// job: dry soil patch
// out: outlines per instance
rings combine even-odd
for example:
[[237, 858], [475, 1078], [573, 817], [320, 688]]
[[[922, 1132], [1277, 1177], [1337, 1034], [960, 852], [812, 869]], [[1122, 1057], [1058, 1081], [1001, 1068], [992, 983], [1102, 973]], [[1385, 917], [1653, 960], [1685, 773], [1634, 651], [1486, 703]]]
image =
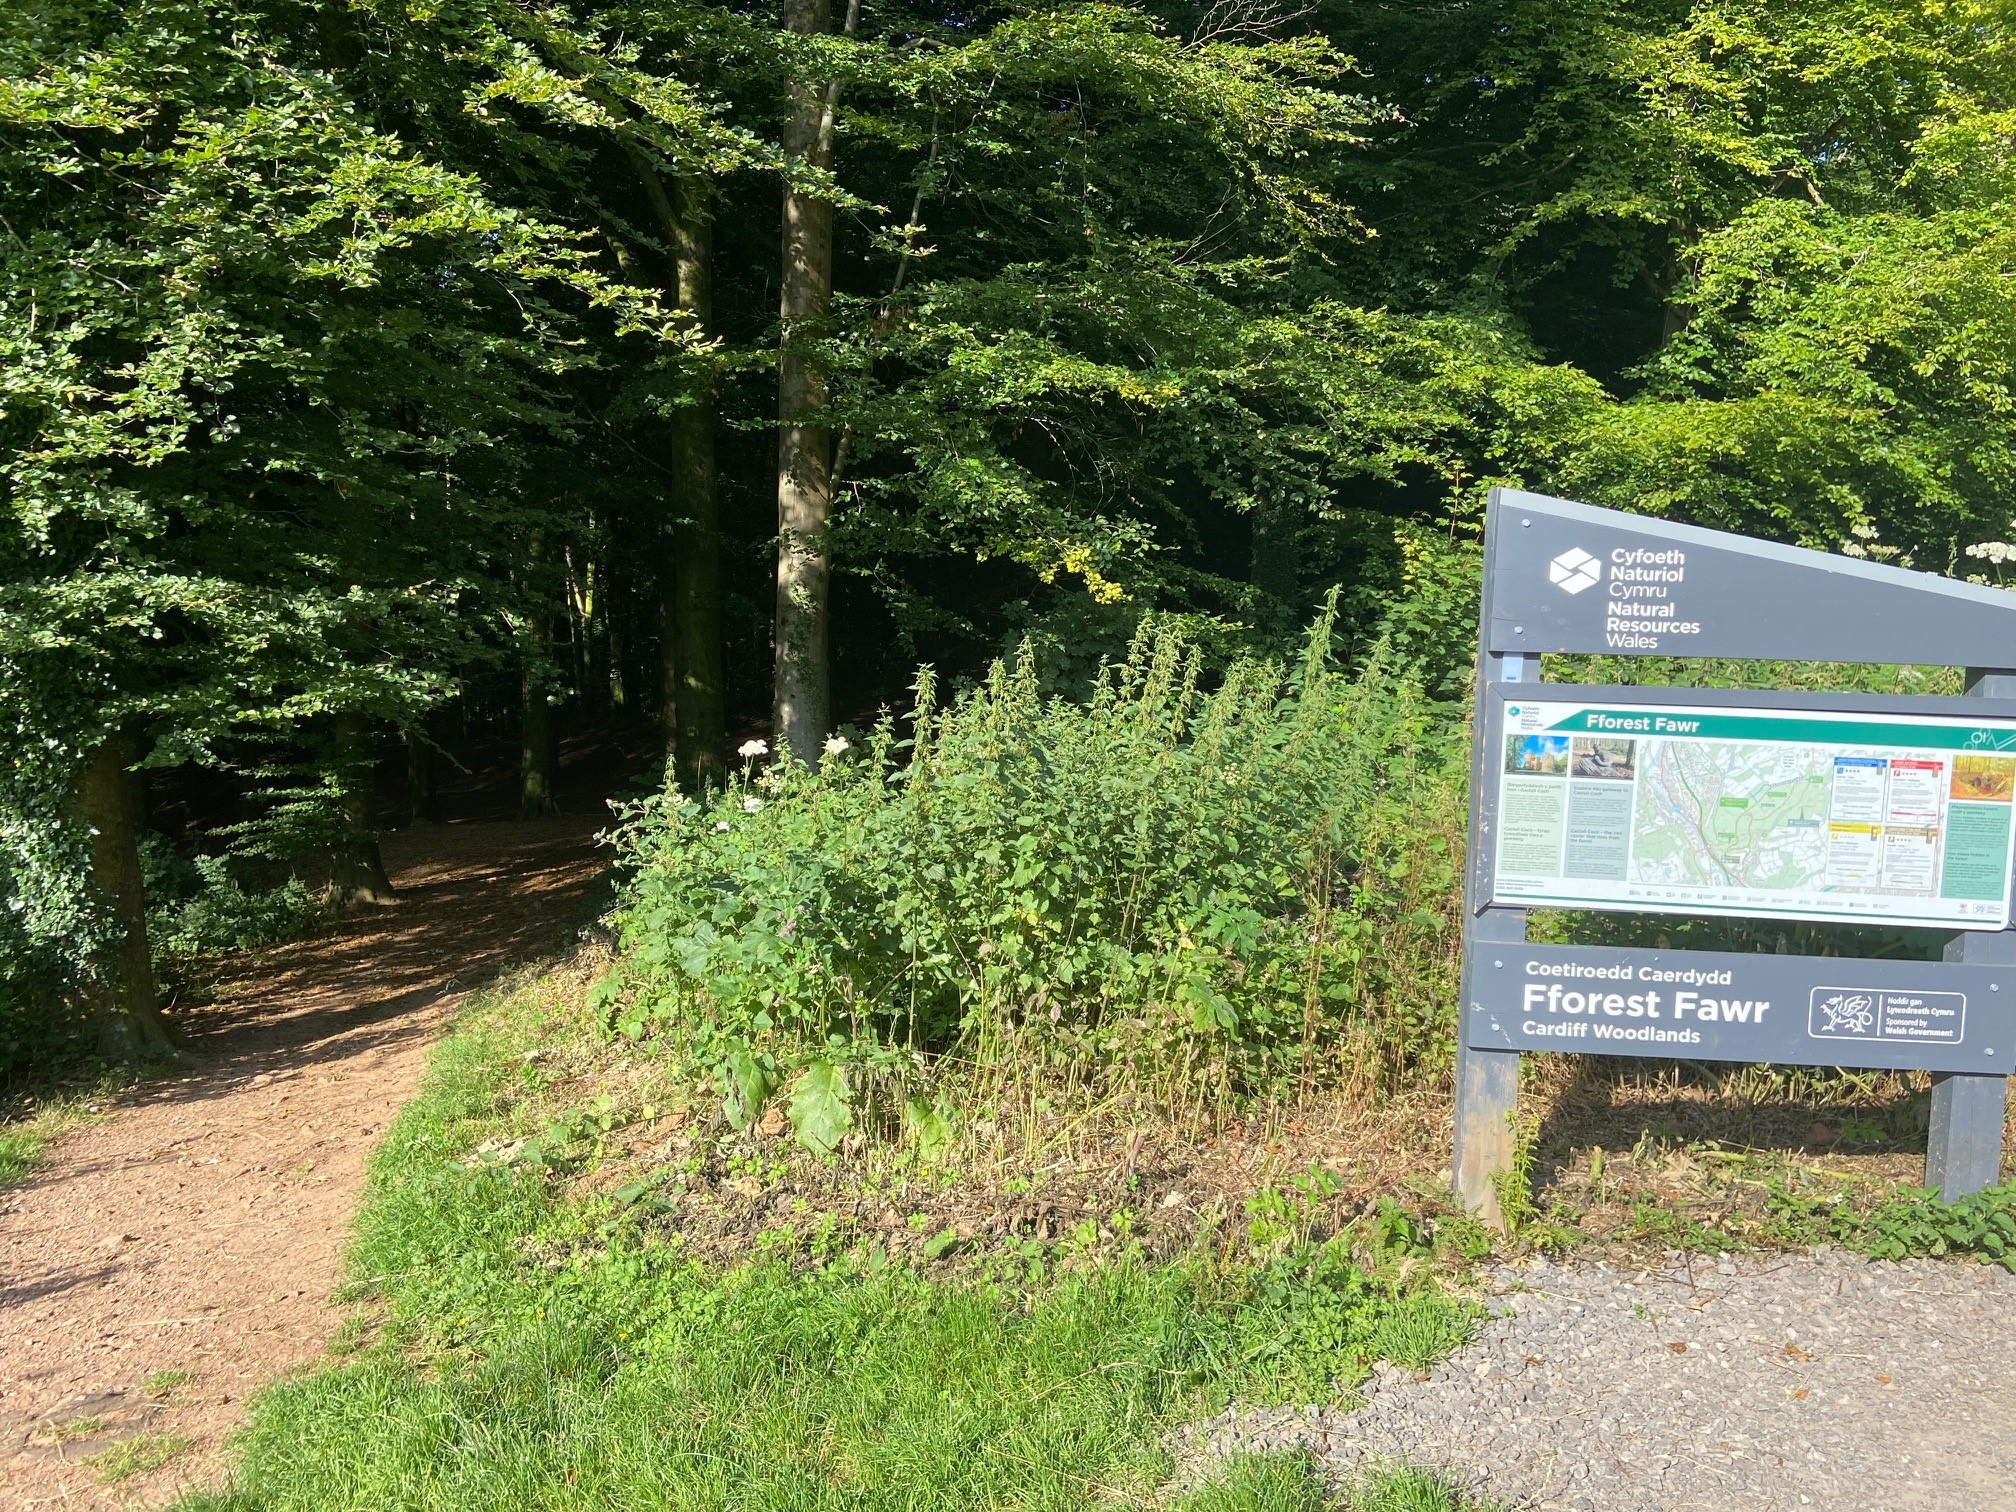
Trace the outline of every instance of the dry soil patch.
[[[31, 1181], [0, 1196], [0, 1509], [111, 1506], [164, 1502], [183, 1486], [219, 1479], [221, 1446], [253, 1388], [316, 1357], [338, 1318], [330, 1303], [369, 1151], [418, 1080], [425, 1053], [459, 994], [563, 942], [582, 922], [606, 854], [595, 846], [596, 818], [573, 816], [551, 820], [418, 826], [385, 842], [400, 900], [320, 936], [237, 962], [209, 1005], [186, 1015], [187, 1074], [145, 1084], [63, 1139]], [[83, 1460], [120, 1438], [142, 1433], [191, 1441], [161, 1472], [105, 1487]], [[189, 1380], [149, 1397], [144, 1384], [159, 1372], [189, 1372]]]

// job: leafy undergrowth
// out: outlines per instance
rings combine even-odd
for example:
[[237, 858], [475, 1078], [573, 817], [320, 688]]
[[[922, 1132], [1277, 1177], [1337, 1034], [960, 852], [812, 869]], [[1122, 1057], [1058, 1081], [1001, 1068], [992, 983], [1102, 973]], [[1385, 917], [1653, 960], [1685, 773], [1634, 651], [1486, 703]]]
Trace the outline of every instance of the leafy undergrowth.
[[[746, 1256], [752, 1234], [763, 1234], [771, 1257], [797, 1264], [859, 1244], [892, 1260], [929, 1263], [942, 1271], [994, 1264], [1010, 1251], [1036, 1269], [1085, 1268], [1127, 1253], [1168, 1260], [1208, 1250], [1229, 1261], [1247, 1252], [1368, 1236], [1374, 1218], [1440, 1157], [1439, 1108], [1430, 1096], [1333, 1104], [1322, 1117], [1276, 1109], [1246, 1119], [1176, 1119], [1135, 1094], [1052, 1102], [1037, 1096], [1009, 1109], [967, 1097], [934, 1143], [848, 1139], [839, 1159], [804, 1150], [778, 1107], [736, 1128], [709, 1089], [683, 1081], [676, 1068], [625, 1040], [599, 1033], [578, 992], [562, 992], [512, 1072], [512, 1113], [467, 1157], [471, 1166], [545, 1170], [579, 1196], [605, 1196], [658, 1234], [677, 1237], [688, 1255], [726, 1263]], [[1482, 1235], [1430, 1198], [1416, 1197], [1415, 1259], [1446, 1250], [1482, 1253]]]
[[225, 957], [302, 938], [329, 925], [336, 913], [328, 899], [297, 877], [267, 887], [247, 880], [247, 858], [203, 855], [186, 858], [162, 834], [151, 833], [141, 842], [148, 909], [148, 935], [157, 979], [167, 999], [183, 1004], [208, 998]]
[[[1354, 1234], [1319, 1242], [1300, 1236], [1291, 1203], [1251, 1220], [1238, 1246], [1206, 1245], [1174, 1262], [1156, 1262], [1134, 1247], [977, 1235], [956, 1265], [898, 1253], [819, 1214], [749, 1232], [735, 1264], [696, 1257], [650, 1194], [599, 1189], [588, 1177], [631, 1111], [617, 1099], [527, 1132], [525, 1092], [565, 1055], [582, 982], [561, 972], [474, 1013], [438, 1051], [427, 1089], [401, 1116], [376, 1160], [353, 1263], [361, 1322], [344, 1337], [348, 1357], [318, 1374], [269, 1389], [254, 1408], [234, 1489], [189, 1507], [260, 1509], [726, 1506], [774, 1508], [1068, 1507], [1153, 1500], [1169, 1470], [1164, 1435], [1227, 1401], [1335, 1401], [1380, 1357], [1419, 1367], [1465, 1339], [1475, 1313], [1428, 1278], [1426, 1236], [1395, 1208]], [[1206, 1507], [1300, 1506], [1226, 1481]]]
[[850, 1137], [935, 1144], [959, 1113], [1037, 1098], [1140, 1097], [1158, 1109], [1231, 1119], [1250, 1106], [1342, 1086], [1363, 1100], [1436, 1080], [1448, 1065], [1455, 980], [1463, 773], [1462, 726], [1379, 651], [1349, 676], [1333, 663], [1334, 606], [1316, 621], [1297, 667], [1240, 658], [1207, 683], [1200, 650], [1172, 623], [1146, 624], [1121, 660], [1103, 669], [1086, 703], [1050, 696], [1031, 646], [943, 705], [923, 671], [907, 731], [889, 717], [857, 746], [837, 736], [817, 772], [791, 760], [746, 769], [701, 803], [670, 789], [632, 809], [621, 838], [633, 876], [615, 919], [623, 953], [597, 994], [615, 1026], [713, 1088], [736, 1128], [774, 1108], [804, 1145], [825, 1152]]

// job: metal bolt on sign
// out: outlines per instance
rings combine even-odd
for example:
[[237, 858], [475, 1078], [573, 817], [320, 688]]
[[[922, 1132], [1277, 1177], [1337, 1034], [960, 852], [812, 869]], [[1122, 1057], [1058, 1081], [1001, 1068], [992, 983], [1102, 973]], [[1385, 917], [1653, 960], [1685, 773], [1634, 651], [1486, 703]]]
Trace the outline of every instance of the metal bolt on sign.
[[[1927, 1070], [1935, 1076], [1926, 1181], [1949, 1200], [1998, 1181], [2007, 1084], [2016, 1056], [2016, 932], [2009, 927], [2016, 865], [2016, 593], [1511, 490], [1493, 490], [1487, 505], [1460, 993], [1453, 1184], [1467, 1209], [1502, 1227], [1493, 1178], [1511, 1168], [1520, 1055], [1533, 1052]], [[1937, 928], [1949, 934], [1942, 961], [1528, 944], [1525, 915], [1533, 905], [1584, 911], [1811, 920]], [[1968, 666], [1964, 697], [1568, 685], [1540, 681], [1544, 652]]]

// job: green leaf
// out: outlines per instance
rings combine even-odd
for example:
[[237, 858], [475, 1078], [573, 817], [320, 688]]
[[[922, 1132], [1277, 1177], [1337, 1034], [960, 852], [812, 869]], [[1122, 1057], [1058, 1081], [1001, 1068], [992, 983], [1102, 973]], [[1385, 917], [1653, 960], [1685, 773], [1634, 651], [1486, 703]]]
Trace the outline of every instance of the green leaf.
[[800, 1075], [793, 1089], [788, 1114], [796, 1135], [805, 1146], [821, 1154], [830, 1154], [850, 1127], [852, 1119], [847, 1078], [844, 1068], [824, 1060], [811, 1062]]
[[768, 1056], [761, 1056], [744, 1049], [738, 1049], [727, 1056], [716, 1071], [716, 1079], [723, 1091], [723, 1111], [732, 1127], [739, 1131], [746, 1129], [754, 1120], [775, 1089], [778, 1080]]
[[925, 1160], [934, 1160], [948, 1147], [954, 1134], [950, 1110], [942, 1103], [931, 1103], [920, 1097], [913, 1097], [905, 1103], [904, 1121]]

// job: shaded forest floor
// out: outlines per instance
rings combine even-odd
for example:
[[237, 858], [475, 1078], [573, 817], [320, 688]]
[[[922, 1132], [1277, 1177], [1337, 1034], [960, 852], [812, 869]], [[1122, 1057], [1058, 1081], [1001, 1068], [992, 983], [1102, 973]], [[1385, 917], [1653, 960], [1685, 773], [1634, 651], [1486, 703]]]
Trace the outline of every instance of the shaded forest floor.
[[144, 1082], [64, 1137], [26, 1183], [0, 1195], [0, 1509], [157, 1503], [182, 1486], [217, 1479], [221, 1444], [254, 1387], [320, 1356], [340, 1313], [330, 1304], [367, 1158], [389, 1118], [414, 1090], [429, 1046], [462, 993], [567, 941], [592, 913], [609, 856], [593, 842], [607, 811], [583, 801], [557, 819], [419, 825], [384, 842], [400, 901], [346, 921], [326, 934], [231, 961], [205, 1005], [177, 1015], [191, 1062], [182, 1075]]

